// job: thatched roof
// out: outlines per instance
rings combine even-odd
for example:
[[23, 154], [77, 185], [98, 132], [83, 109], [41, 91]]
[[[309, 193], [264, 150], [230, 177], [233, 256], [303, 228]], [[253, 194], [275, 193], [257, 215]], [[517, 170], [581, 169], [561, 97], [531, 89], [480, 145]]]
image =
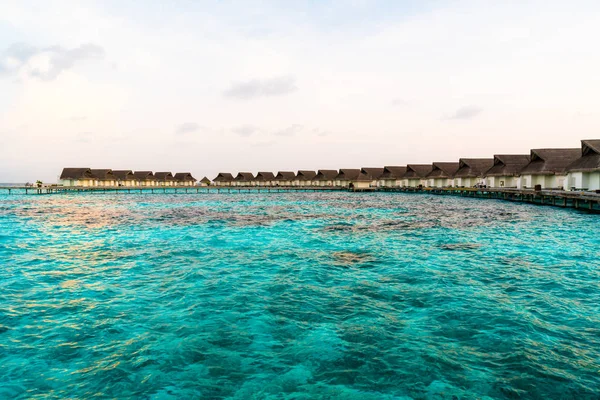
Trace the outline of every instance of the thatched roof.
[[596, 154], [600, 154], [600, 139], [590, 139], [586, 140], [582, 140], [582, 155], [586, 155], [586, 151], [591, 151], [595, 153]]
[[360, 172], [369, 176], [374, 180], [378, 180], [384, 172], [384, 168], [374, 167], [363, 167]]
[[204, 177], [199, 181], [202, 183], [209, 184], [211, 183], [210, 178], [209, 180], [206, 176]]
[[494, 155], [494, 164], [489, 170], [484, 173], [484, 176], [519, 176], [522, 169], [529, 163], [530, 159], [530, 155]]
[[234, 178], [232, 174], [230, 173], [224, 173], [220, 172], [213, 180], [215, 182], [230, 182], [234, 180]]
[[270, 181], [274, 180], [275, 176], [272, 172], [258, 172], [255, 178], [256, 181]]
[[59, 179], [63, 180], [94, 179], [94, 176], [90, 168], [64, 168]]
[[565, 173], [567, 167], [581, 157], [581, 149], [531, 149], [531, 161], [521, 170], [521, 175], [548, 175], [561, 174]]
[[460, 164], [456, 162], [434, 162], [432, 165], [432, 170], [427, 176], [427, 178], [436, 178], [447, 179], [452, 178], [459, 168]]
[[324, 181], [330, 180], [334, 180], [338, 174], [338, 170], [318, 170], [315, 180]]
[[384, 180], [401, 179], [403, 178], [407, 168], [406, 166], [385, 166], [382, 175], [378, 178]]
[[409, 164], [405, 173], [404, 178], [413, 179], [417, 179], [424, 178], [432, 171], [433, 167], [431, 164]]
[[133, 180], [134, 176], [133, 171], [129, 170], [112, 170], [113, 174], [115, 178], [116, 179], [122, 181], [129, 180]]
[[154, 176], [157, 181], [170, 181], [174, 180], [174, 177], [171, 172], [158, 172], [154, 173]]
[[295, 179], [303, 181], [313, 180], [316, 176], [318, 174], [314, 171], [304, 170], [299, 170], [297, 174]]
[[454, 175], [455, 178], [474, 178], [483, 177], [485, 173], [494, 165], [494, 158], [461, 158], [459, 161], [460, 166]]
[[115, 180], [115, 178], [111, 169], [91, 169], [92, 175], [97, 179], [101, 181], [114, 180]]
[[275, 180], [280, 181], [291, 181], [295, 179], [296, 175], [294, 172], [290, 171], [279, 171], [275, 177]]
[[254, 177], [252, 173], [248, 172], [239, 172], [235, 178], [235, 181], [242, 182], [249, 182], [254, 180]]
[[187, 172], [182, 172], [180, 173], [175, 173], [174, 177], [173, 175], [174, 180], [183, 182], [187, 181], [191, 181], [196, 182], [196, 180], [192, 175], [191, 173]]
[[134, 174], [134, 179], [139, 180], [154, 180], [154, 176], [152, 172], [153, 171], [135, 171]]
[[570, 164], [566, 167], [566, 171], [573, 172], [585, 172], [600, 171], [600, 140], [582, 140], [581, 157]]
[[361, 170], [357, 177], [354, 179], [350, 179], [353, 181], [361, 181], [365, 182], [366, 181], [370, 182], [374, 180], [375, 178], [369, 174]]
[[340, 169], [338, 174], [335, 179], [338, 180], [356, 180], [361, 173], [361, 169]]

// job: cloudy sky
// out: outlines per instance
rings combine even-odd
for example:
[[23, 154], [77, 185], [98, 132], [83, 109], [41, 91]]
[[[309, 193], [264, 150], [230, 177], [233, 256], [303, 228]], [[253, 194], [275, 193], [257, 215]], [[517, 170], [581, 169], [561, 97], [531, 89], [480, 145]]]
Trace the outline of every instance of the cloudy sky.
[[487, 157], [497, 153], [527, 153], [531, 147], [579, 147], [579, 139], [600, 138], [600, 3], [596, 0], [502, 0], [340, 0], [295, 2], [262, 0], [162, 1], [4, 1], [0, 2], [0, 182], [55, 181], [63, 166], [143, 170], [190, 171], [198, 178], [222, 171], [288, 170], [393, 165], [438, 161], [457, 161], [459, 157]]

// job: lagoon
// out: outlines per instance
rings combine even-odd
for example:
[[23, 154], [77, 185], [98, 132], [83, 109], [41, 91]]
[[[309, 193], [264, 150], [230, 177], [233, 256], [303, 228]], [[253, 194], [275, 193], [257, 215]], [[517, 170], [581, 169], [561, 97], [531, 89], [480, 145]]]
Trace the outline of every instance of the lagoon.
[[134, 195], [68, 194], [57, 196], [0, 196], [0, 398], [252, 398], [429, 399], [462, 398], [596, 398], [600, 396], [600, 217], [575, 211], [490, 200], [398, 193], [334, 193], [150, 194]]

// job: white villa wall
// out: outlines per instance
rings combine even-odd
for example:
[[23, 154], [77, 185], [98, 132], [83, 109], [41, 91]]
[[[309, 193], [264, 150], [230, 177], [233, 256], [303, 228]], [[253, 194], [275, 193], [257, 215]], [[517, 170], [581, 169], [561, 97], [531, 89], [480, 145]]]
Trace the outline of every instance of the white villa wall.
[[585, 189], [591, 191], [600, 190], [600, 171], [596, 172], [570, 172], [565, 180], [565, 190], [571, 190], [571, 188], [575, 188], [576, 190]]
[[427, 185], [430, 187], [434, 187], [438, 188], [452, 186], [452, 180], [445, 178], [436, 178], [434, 179], [429, 179]]
[[420, 185], [426, 185], [426, 180], [422, 180], [417, 178], [418, 179], [406, 179], [405, 181], [406, 185], [404, 186], [415, 188], [413, 187], [417, 187]]
[[513, 176], [493, 176], [491, 177], [486, 177], [484, 181], [488, 187], [497, 188], [513, 188], [517, 187], [518, 178]]
[[536, 185], [540, 184], [542, 189], [554, 189], [568, 186], [567, 176], [563, 175], [522, 175], [519, 179], [517, 188], [522, 189], [533, 189]]
[[351, 182], [353, 185], [354, 189], [367, 189], [371, 187], [372, 182], [368, 181], [355, 181]]
[[588, 190], [600, 190], [600, 171], [595, 172], [585, 173], [584, 174], [587, 178], [587, 186]]
[[463, 187], [467, 188], [468, 187], [472, 187], [479, 183], [484, 183], [484, 179], [480, 178], [464, 178], [460, 177], [462, 178], [455, 178], [453, 181], [455, 187]]
[[76, 179], [68, 179], [64, 180], [59, 180], [59, 184], [70, 187], [82, 186], [83, 187], [90, 187], [97, 186], [98, 181], [97, 181], [93, 179], [84, 179], [80, 180]]
[[59, 184], [65, 186], [69, 187], [74, 186], [78, 186], [78, 181], [76, 180], [64, 179], [66, 180], [59, 180]]
[[594, 172], [586, 173], [586, 174], [588, 178], [588, 187], [587, 185], [588, 190], [600, 190], [600, 171], [596, 171], [598, 172]]
[[402, 181], [400, 180], [389, 179], [385, 180], [381, 180], [379, 181], [380, 187], [398, 187], [402, 185]]

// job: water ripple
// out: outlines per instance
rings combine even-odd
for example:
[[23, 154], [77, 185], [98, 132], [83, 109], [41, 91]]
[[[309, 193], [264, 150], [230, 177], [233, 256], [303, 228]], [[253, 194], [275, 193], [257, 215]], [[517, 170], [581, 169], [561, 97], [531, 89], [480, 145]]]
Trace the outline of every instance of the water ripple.
[[464, 399], [527, 398], [595, 399], [600, 397], [600, 218], [574, 211], [497, 201], [403, 194], [275, 193], [271, 194], [127, 195], [2, 196], [0, 211], [0, 398], [48, 398], [407, 399]]

